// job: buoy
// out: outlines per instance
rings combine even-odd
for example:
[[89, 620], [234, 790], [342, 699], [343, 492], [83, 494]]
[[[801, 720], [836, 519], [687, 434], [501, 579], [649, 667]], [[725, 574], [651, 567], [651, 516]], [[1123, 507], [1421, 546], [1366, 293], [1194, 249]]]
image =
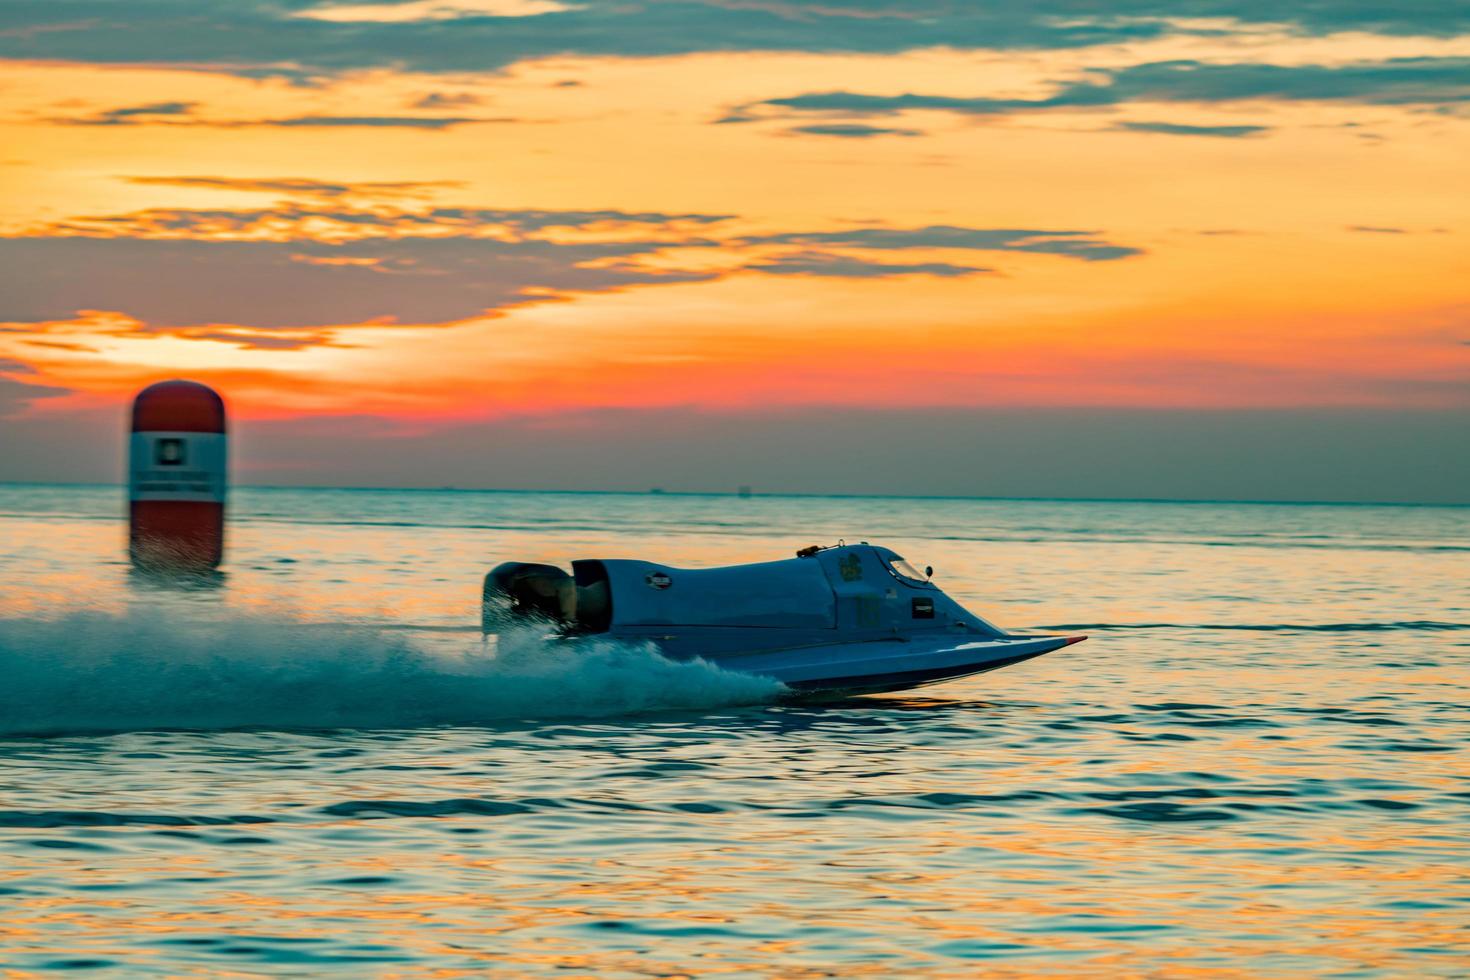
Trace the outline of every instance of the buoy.
[[173, 380], [154, 384], [141, 391], [133, 401], [129, 461], [130, 560], [138, 567], [151, 570], [210, 571], [222, 561], [227, 477], [226, 411], [222, 398], [212, 389], [196, 382]]

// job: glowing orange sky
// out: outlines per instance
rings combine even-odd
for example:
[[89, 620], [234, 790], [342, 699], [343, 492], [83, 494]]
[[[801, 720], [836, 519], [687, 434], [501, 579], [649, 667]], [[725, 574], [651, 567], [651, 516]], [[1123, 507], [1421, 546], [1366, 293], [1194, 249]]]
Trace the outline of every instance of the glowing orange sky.
[[[333, 31], [427, 31], [431, 26], [547, 28], [583, 9], [539, 0], [451, 3], [299, 5], [274, 57], [267, 31], [255, 54], [114, 52], [68, 53], [80, 30], [37, 22], [11, 29], [0, 67], [0, 261], [9, 269], [0, 301], [0, 376], [16, 387], [11, 414], [62, 413], [123, 399], [145, 381], [183, 375], [218, 384], [242, 418], [361, 414], [447, 421], [604, 406], [662, 408], [1062, 406], [1463, 408], [1470, 404], [1469, 82], [1455, 86], [1453, 68], [1470, 64], [1470, 34], [1398, 24], [1376, 30], [1238, 16], [1129, 35], [1001, 47], [838, 41], [652, 52], [606, 44], [516, 53], [438, 68], [423, 41], [399, 68], [369, 50], [345, 56]], [[706, 3], [711, 20], [835, 17], [833, 31], [896, 15], [857, 2], [814, 13]]]

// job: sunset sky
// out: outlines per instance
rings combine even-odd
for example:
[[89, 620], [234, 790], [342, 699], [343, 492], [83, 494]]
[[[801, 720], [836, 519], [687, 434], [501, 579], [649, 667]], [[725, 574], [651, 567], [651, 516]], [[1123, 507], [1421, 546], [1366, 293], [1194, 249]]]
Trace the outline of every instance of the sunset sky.
[[181, 376], [217, 385], [236, 420], [236, 477], [258, 483], [775, 490], [1470, 501], [1470, 6], [1463, 2], [1069, 0], [1034, 4], [949, 0], [754, 0], [309, 2], [305, 0], [6, 0], [0, 25], [0, 479], [116, 480], [121, 410], [140, 385]]

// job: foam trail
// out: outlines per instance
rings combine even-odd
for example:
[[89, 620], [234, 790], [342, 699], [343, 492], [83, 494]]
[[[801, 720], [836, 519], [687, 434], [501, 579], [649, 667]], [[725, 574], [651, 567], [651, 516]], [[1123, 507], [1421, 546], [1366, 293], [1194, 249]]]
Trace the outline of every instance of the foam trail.
[[667, 709], [698, 709], [768, 701], [785, 690], [778, 682], [727, 671], [702, 661], [674, 663], [647, 647], [594, 639], [571, 644], [549, 641], [534, 632], [514, 632], [487, 646], [478, 639], [452, 642], [453, 652], [427, 651], [402, 634], [361, 626], [317, 625], [264, 615], [174, 616], [172, 610], [149, 609], [120, 614], [78, 612], [52, 619], [0, 620], [0, 734], [38, 734], [176, 729], [282, 728], [385, 728], [443, 724], [477, 724], [512, 718], [599, 717]]

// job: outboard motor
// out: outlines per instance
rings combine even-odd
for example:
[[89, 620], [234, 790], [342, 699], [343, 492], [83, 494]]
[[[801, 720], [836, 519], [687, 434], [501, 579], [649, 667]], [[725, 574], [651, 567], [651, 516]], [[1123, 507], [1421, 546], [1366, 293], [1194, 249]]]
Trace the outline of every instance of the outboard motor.
[[550, 625], [564, 625], [567, 621], [566, 611], [575, 605], [573, 578], [556, 566], [508, 561], [492, 569], [485, 577], [482, 589], [482, 634], [495, 633], [510, 623], [528, 620], [540, 620]]
[[564, 632], [605, 632], [612, 621], [608, 576], [601, 560], [574, 561], [572, 575], [555, 566], [518, 562], [503, 563], [487, 573], [482, 586], [482, 633], [489, 635], [516, 623], [537, 622]]

